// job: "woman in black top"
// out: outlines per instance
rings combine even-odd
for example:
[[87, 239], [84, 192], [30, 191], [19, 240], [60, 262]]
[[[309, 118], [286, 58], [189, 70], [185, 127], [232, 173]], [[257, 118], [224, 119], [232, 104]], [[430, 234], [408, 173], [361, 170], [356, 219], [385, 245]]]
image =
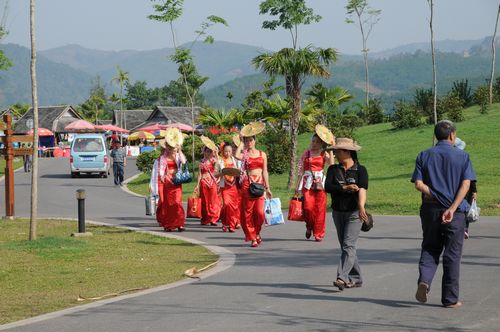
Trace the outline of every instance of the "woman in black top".
[[368, 174], [366, 168], [358, 163], [357, 156], [357, 151], [362, 148], [351, 139], [347, 138], [338, 138], [332, 148], [339, 164], [332, 165], [328, 169], [325, 184], [325, 191], [331, 193], [332, 203], [332, 214], [336, 229], [341, 249], [341, 255], [336, 278], [333, 284], [341, 290], [345, 288], [357, 287], [361, 287], [362, 283], [361, 273], [356, 254], [356, 244], [361, 229], [362, 223], [368, 220], [365, 208], [366, 198], [366, 192], [368, 188]]

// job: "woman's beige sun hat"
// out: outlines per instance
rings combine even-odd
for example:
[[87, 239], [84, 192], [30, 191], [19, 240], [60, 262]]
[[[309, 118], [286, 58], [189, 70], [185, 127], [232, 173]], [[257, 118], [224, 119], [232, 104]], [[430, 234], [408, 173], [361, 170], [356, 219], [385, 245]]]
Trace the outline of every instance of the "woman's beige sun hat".
[[242, 137], [251, 137], [261, 133], [265, 128], [265, 124], [262, 122], [251, 122], [243, 127], [240, 132]]
[[362, 148], [357, 143], [350, 138], [337, 138], [335, 144], [331, 146], [327, 147], [327, 150], [343, 150], [358, 151]]
[[218, 152], [218, 148], [216, 144], [209, 138], [205, 136], [201, 136], [200, 138], [202, 142], [206, 147], [215, 152]]
[[160, 146], [166, 149], [166, 145], [173, 147], [181, 146], [183, 144], [184, 138], [181, 131], [177, 128], [167, 128], [165, 134], [165, 139], [160, 141]]
[[321, 140], [325, 143], [329, 145], [334, 145], [335, 143], [335, 137], [331, 131], [325, 126], [318, 123], [315, 127], [315, 132]]

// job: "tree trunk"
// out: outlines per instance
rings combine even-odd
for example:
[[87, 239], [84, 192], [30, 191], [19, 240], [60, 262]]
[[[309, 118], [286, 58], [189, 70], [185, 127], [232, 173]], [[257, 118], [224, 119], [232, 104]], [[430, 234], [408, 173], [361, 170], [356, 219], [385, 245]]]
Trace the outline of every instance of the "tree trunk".
[[37, 199], [38, 191], [37, 193], [38, 165], [38, 101], [37, 90], [36, 67], [36, 49], [35, 26], [35, 0], [30, 0], [30, 25], [31, 47], [31, 82], [32, 96], [33, 118], [33, 154], [31, 188], [31, 207], [29, 240], [36, 240], [37, 236]]
[[493, 83], [495, 70], [496, 50], [495, 39], [496, 41], [496, 35], [498, 23], [500, 12], [500, 4], [498, 8], [497, 14], [494, 33], [492, 39], [492, 57], [491, 72], [489, 86], [489, 104], [491, 105], [493, 101]]
[[366, 88], [365, 97], [366, 109], [368, 112], [369, 102], [369, 77], [368, 60], [368, 56], [366, 48], [365, 49], [363, 52], [365, 69], [365, 90]]
[[[429, 24], [431, 36], [431, 46], [432, 62], [433, 84], [433, 108], [434, 124], [437, 124], [437, 75], [436, 71], [435, 52], [434, 44], [433, 25], [433, 0], [428, 0], [431, 12]], [[435, 137], [433, 135], [433, 146], [435, 142]]]
[[290, 167], [288, 183], [288, 189], [293, 189], [295, 185], [297, 172], [296, 167], [296, 160], [298, 140], [298, 132], [300, 120], [301, 97], [301, 93], [300, 78], [297, 76], [291, 76], [290, 78], [292, 85], [292, 113], [290, 123], [291, 145], [290, 163]]

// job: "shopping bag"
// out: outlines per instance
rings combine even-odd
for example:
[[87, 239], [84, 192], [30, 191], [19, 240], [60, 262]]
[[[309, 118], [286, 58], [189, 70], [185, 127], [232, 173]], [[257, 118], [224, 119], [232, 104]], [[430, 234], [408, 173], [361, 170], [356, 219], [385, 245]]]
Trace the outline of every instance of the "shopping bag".
[[472, 200], [471, 206], [466, 218], [470, 222], [475, 222], [479, 219], [480, 211], [481, 210], [477, 205], [477, 203], [475, 199]]
[[201, 218], [202, 214], [201, 207], [201, 198], [192, 196], [188, 198], [187, 211], [187, 217], [190, 218]]
[[267, 199], [264, 201], [265, 221], [266, 225], [271, 226], [275, 225], [284, 224], [284, 219], [281, 208], [281, 202], [279, 198], [275, 198], [271, 199]]
[[290, 199], [289, 204], [288, 216], [288, 220], [295, 221], [305, 221], [305, 217], [303, 207], [303, 200], [297, 196], [295, 196]]
[[145, 197], [145, 203], [146, 215], [154, 216], [156, 213], [156, 206], [157, 208], [156, 200], [156, 196], [152, 195]]

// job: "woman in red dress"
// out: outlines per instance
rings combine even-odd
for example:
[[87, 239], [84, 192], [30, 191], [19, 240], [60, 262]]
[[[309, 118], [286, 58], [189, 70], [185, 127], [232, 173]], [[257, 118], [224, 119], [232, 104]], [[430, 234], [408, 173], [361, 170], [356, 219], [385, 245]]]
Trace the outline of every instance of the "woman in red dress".
[[[240, 225], [240, 204], [241, 202], [240, 191], [236, 182], [238, 178], [234, 176], [220, 174], [221, 178], [220, 185], [223, 202], [221, 214], [222, 228], [222, 232], [234, 232]], [[222, 156], [219, 160], [219, 166], [221, 170], [225, 168], [233, 168], [240, 169], [240, 162], [233, 157], [233, 146], [229, 143], [224, 143]]]
[[[219, 180], [215, 175], [218, 161], [217, 156], [217, 151], [212, 149], [207, 146], [204, 146], [203, 151], [204, 156], [199, 165], [198, 185], [197, 186], [200, 194], [202, 211], [201, 224], [204, 225], [208, 225], [217, 226], [217, 223], [220, 218], [221, 206], [221, 202], [218, 190]], [[213, 144], [212, 148], [216, 149], [215, 143], [212, 142]]]
[[177, 185], [172, 182], [173, 177], [179, 167], [186, 163], [186, 159], [180, 148], [182, 141], [182, 135], [179, 130], [179, 133], [175, 133], [175, 137], [167, 140], [160, 141], [161, 153], [160, 157], [154, 162], [150, 184], [150, 192], [157, 197], [157, 202], [156, 218], [159, 224], [163, 227], [165, 231], [170, 232], [176, 229], [180, 232], [185, 230], [184, 226], [185, 220], [185, 215], [182, 203], [182, 184]]
[[243, 138], [243, 145], [239, 146], [235, 154], [235, 157], [242, 160], [242, 176], [240, 177], [241, 185], [241, 225], [245, 234], [245, 241], [251, 241], [251, 247], [258, 247], [262, 240], [260, 233], [265, 220], [264, 207], [264, 196], [256, 197], [251, 196], [249, 192], [250, 183], [253, 182], [263, 184], [265, 188], [265, 196], [272, 199], [272, 193], [269, 187], [269, 179], [267, 167], [267, 154], [255, 148], [256, 140], [255, 135], [259, 133], [264, 129], [263, 124], [253, 123], [242, 128], [241, 135]]
[[296, 193], [302, 193], [304, 200], [303, 205], [305, 218], [306, 230], [305, 238], [309, 239], [313, 234], [316, 241], [321, 242], [325, 235], [326, 205], [327, 201], [324, 186], [325, 177], [323, 172], [325, 165], [330, 166], [334, 161], [334, 157], [332, 151], [324, 152], [325, 144], [317, 134], [313, 134], [309, 148], [303, 154], [300, 160], [299, 169], [299, 182]]

